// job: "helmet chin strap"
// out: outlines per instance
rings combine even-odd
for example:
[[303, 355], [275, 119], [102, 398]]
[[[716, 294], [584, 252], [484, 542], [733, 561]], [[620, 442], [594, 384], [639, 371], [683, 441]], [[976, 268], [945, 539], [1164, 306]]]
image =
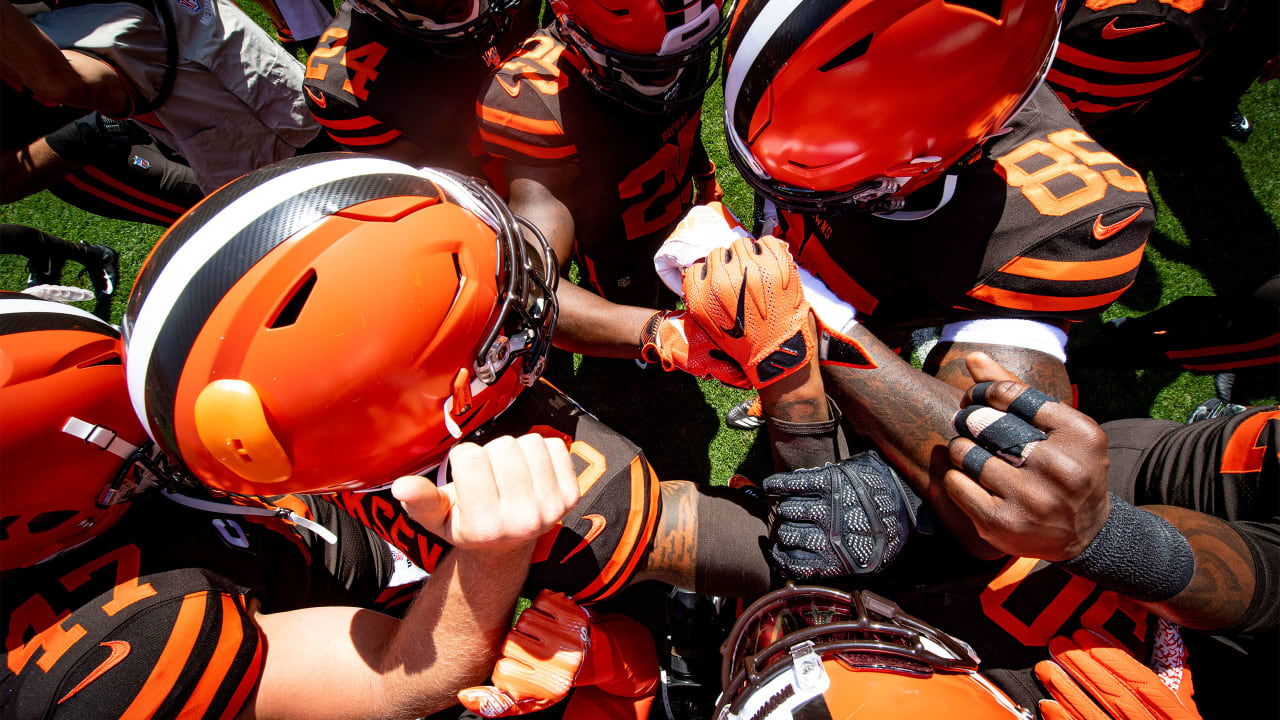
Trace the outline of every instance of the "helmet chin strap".
[[954, 195], [958, 180], [958, 176], [951, 174], [943, 176], [943, 191], [937, 205], [930, 209], [911, 211], [901, 211], [885, 213], [874, 213], [877, 217], [897, 221], [912, 221], [926, 218], [940, 210], [948, 204]]
[[171, 488], [162, 488], [160, 492], [162, 496], [178, 504], [205, 512], [251, 516], [272, 516], [280, 518], [311, 531], [331, 545], [336, 544], [337, 536], [330, 530], [324, 526], [300, 515], [287, 508], [272, 506], [272, 509], [250, 507], [226, 503], [222, 503], [190, 497], [177, 492]]
[[62, 432], [81, 439], [87, 444], [111, 453], [123, 459], [128, 459], [139, 447], [120, 438], [114, 430], [100, 425], [92, 424], [75, 417], [70, 417], [62, 428]]

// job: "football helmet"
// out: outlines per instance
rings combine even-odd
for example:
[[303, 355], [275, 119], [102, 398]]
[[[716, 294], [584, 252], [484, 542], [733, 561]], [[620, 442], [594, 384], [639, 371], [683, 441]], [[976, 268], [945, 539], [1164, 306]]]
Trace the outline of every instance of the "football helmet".
[[510, 27], [512, 15], [524, 0], [351, 0], [354, 9], [372, 16], [402, 34], [432, 44], [437, 53], [449, 57], [461, 57], [479, 55], [495, 45], [498, 37]]
[[474, 179], [357, 154], [325, 153], [293, 158], [249, 174], [207, 197], [163, 235], [139, 274], [124, 315], [127, 379], [132, 402], [152, 438], [178, 468], [207, 485], [239, 495], [274, 495], [374, 488], [438, 464], [455, 441], [503, 411], [542, 371], [556, 317], [557, 259], [534, 228], [524, 241], [519, 223], [493, 191]]
[[1000, 133], [1038, 88], [1052, 59], [1060, 24], [1061, 0], [924, 0], [906, 3], [895, 0], [743, 0], [736, 8], [725, 51], [724, 107], [728, 150], [745, 181], [780, 206], [803, 211], [838, 206], [890, 211], [902, 206], [901, 198], [940, 176], [990, 137]]
[[144, 477], [134, 459], [148, 438], [129, 405], [121, 359], [121, 339], [116, 329], [83, 310], [23, 294], [0, 292], [0, 455], [3, 504], [0, 508], [0, 571], [26, 567], [80, 544], [111, 527], [124, 514], [124, 502]]
[[940, 717], [979, 720], [1006, 718], [1029, 720], [1033, 717], [977, 672], [978, 658], [967, 644], [902, 611], [895, 603], [867, 591], [847, 593], [824, 587], [788, 585], [757, 600], [740, 616], [722, 649], [722, 694], [713, 717], [717, 720], [789, 720], [793, 717], [842, 719], [857, 718]]
[[702, 96], [718, 75], [721, 43], [728, 26], [721, 16], [722, 0], [551, 0], [560, 37], [573, 46], [585, 63], [583, 75], [596, 90], [639, 112], [662, 113], [690, 104], [701, 102]]

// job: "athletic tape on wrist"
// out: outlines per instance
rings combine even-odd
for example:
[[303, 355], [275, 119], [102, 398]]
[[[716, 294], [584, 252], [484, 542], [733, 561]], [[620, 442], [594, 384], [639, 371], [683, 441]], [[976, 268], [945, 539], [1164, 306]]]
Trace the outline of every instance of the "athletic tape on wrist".
[[958, 433], [971, 439], [1016, 467], [1020, 467], [1030, 455], [1036, 443], [1047, 439], [1048, 435], [1017, 416], [983, 405], [970, 405], [957, 413], [953, 419], [953, 426]]
[[1188, 586], [1196, 569], [1194, 555], [1186, 537], [1168, 521], [1154, 514], [1134, 507], [1111, 492], [1109, 517], [1098, 534], [1081, 554], [1069, 560], [1056, 563], [1071, 573], [1094, 582], [1100, 586], [1145, 601], [1161, 601], [1176, 596]]

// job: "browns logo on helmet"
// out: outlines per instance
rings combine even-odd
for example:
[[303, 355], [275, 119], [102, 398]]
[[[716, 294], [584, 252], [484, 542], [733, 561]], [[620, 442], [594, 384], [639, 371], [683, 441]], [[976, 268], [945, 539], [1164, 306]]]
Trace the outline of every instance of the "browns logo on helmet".
[[721, 43], [728, 26], [721, 17], [722, 0], [552, 0], [560, 36], [576, 48], [586, 66], [583, 75], [596, 90], [640, 112], [662, 113], [685, 104], [700, 102], [705, 92], [718, 75]]
[[928, 0], [903, 4], [896, 0], [743, 0], [736, 8], [725, 50], [727, 59], [724, 86], [726, 131], [729, 153], [747, 183], [779, 205], [806, 211], [841, 205], [863, 206], [885, 196], [903, 196], [935, 179], [989, 137], [1000, 132], [1040, 85], [1052, 58], [1060, 22], [1061, 3], [1038, 0]]
[[162, 451], [199, 481], [233, 493], [263, 495], [372, 488], [438, 464], [454, 441], [503, 411], [542, 372], [556, 316], [556, 261], [543, 240], [539, 257], [522, 238], [518, 222], [492, 190], [469, 178], [356, 154], [331, 153], [296, 158], [251, 173], [206, 198], [162, 237], [140, 273], [125, 313], [126, 369], [131, 400]]
[[121, 358], [121, 342], [118, 330], [83, 310], [17, 293], [0, 292], [0, 375], [3, 379], [0, 407], [0, 459], [3, 505], [0, 509], [0, 571], [26, 567], [78, 545], [105, 531], [123, 515], [126, 499], [143, 476], [136, 475], [135, 452], [148, 440], [128, 401]]
[[908, 614], [891, 601], [867, 591], [848, 593], [819, 586], [788, 586], [763, 596], [750, 606], [737, 621], [722, 650], [722, 693], [713, 717], [717, 720], [788, 720], [798, 718], [830, 720], [927, 717], [934, 716], [971, 720], [1032, 720], [1032, 716], [977, 672], [978, 658], [967, 644]]

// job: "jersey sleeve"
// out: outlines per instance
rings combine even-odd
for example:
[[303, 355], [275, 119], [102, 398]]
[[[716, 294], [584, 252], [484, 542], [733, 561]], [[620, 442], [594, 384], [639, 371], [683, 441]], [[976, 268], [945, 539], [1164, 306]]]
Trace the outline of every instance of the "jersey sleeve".
[[506, 61], [481, 92], [477, 106], [477, 122], [485, 151], [492, 156], [532, 166], [561, 164], [578, 161], [578, 149], [565, 132], [559, 95], [568, 85], [571, 76], [560, 68], [560, 63], [565, 61], [565, 45], [542, 33], [538, 33], [531, 37]]
[[3, 707], [7, 718], [163, 717], [218, 718], [234, 716], [249, 698], [261, 676], [265, 643], [247, 608], [245, 590], [208, 570], [183, 569], [138, 577], [135, 582], [118, 586], [56, 622], [42, 621], [38, 594], [14, 611], [15, 616], [26, 613], [27, 632], [16, 643], [11, 636], [6, 648], [7, 665], [16, 675], [5, 677]]
[[334, 23], [320, 38], [316, 48], [308, 59], [303, 87], [305, 99], [311, 114], [333, 140], [346, 147], [361, 150], [378, 147], [392, 142], [403, 136], [401, 131], [370, 113], [369, 95], [373, 91], [368, 82], [376, 76], [372, 71], [387, 54], [387, 48], [380, 43], [373, 42], [354, 48], [346, 47], [348, 32], [340, 23], [350, 20], [350, 12], [345, 7]]

